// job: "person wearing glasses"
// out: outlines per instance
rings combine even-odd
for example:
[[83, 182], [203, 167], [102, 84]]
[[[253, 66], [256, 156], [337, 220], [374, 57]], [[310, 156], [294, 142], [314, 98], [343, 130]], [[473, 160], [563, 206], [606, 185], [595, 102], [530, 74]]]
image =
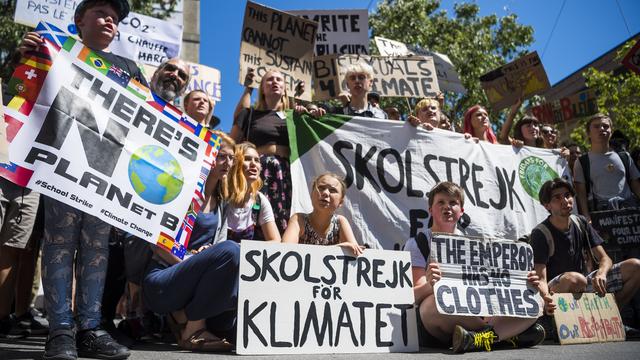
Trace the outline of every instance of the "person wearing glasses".
[[548, 124], [543, 124], [540, 130], [541, 136], [543, 143], [544, 148], [550, 149], [554, 149], [559, 148], [558, 141], [558, 130]]

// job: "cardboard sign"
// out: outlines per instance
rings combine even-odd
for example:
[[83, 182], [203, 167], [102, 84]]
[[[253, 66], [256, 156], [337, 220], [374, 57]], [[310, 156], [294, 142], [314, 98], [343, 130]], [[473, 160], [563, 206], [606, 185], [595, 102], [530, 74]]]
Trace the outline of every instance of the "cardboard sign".
[[179, 257], [184, 255], [195, 217], [203, 202], [204, 184], [219, 148], [218, 137], [186, 117], [177, 109], [154, 95], [122, 69], [116, 67], [70, 36], [61, 36], [61, 31], [51, 24], [40, 23], [35, 29], [46, 41], [39, 51], [22, 58], [9, 83], [9, 92], [13, 95], [6, 109], [5, 118], [15, 136], [11, 138], [10, 163], [0, 167], [0, 175], [19, 185], [27, 187], [96, 217], [116, 227], [169, 250]]
[[542, 92], [550, 87], [549, 81], [540, 59], [535, 51], [524, 56], [485, 74], [480, 77], [481, 85], [485, 92], [494, 110], [500, 110], [513, 104], [520, 98], [527, 98]]
[[337, 66], [337, 55], [329, 55], [315, 56], [314, 59], [313, 88], [313, 101], [323, 101], [333, 99], [337, 97], [340, 91], [340, 79]]
[[537, 119], [543, 123], [559, 123], [596, 114], [598, 112], [597, 101], [595, 94], [592, 90], [586, 90], [558, 100], [541, 104], [532, 108], [532, 113]]
[[7, 125], [4, 119], [4, 106], [2, 94], [3, 89], [2, 88], [2, 80], [0, 77], [0, 119], [3, 119], [0, 122], [0, 163], [8, 163], [8, 155], [9, 153], [7, 137], [7, 131], [6, 133]]
[[287, 11], [293, 14], [300, 16], [318, 23], [318, 31], [316, 36], [315, 51], [316, 56], [331, 54], [368, 54], [369, 43], [368, 30], [368, 11], [365, 9], [358, 9], [354, 10], [303, 10]]
[[293, 97], [296, 85], [301, 81], [305, 81], [306, 85], [305, 92], [299, 97], [304, 100], [311, 100], [311, 94], [310, 87], [313, 70], [313, 59], [314, 45], [318, 26], [316, 22], [270, 8], [248, 1], [246, 6], [244, 21], [241, 34], [239, 82], [243, 85], [246, 74], [250, 68], [255, 69], [255, 76], [252, 87], [258, 88], [263, 75], [270, 69], [277, 69], [283, 74], [288, 95]]
[[[372, 66], [374, 74], [373, 82], [371, 91], [377, 92], [380, 96], [393, 97], [419, 97], [436, 96], [440, 91], [437, 79], [434, 63], [432, 57], [415, 56], [407, 57], [389, 57], [358, 55], [342, 55], [337, 58], [338, 75], [343, 90], [348, 90], [346, 83], [346, 70], [349, 65], [361, 62], [365, 62]], [[337, 88], [336, 93], [341, 92]]]
[[429, 56], [433, 57], [437, 74], [439, 86], [442, 91], [448, 91], [456, 93], [465, 94], [466, 90], [462, 84], [452, 62], [447, 55], [423, 49], [417, 46], [410, 46], [398, 41], [375, 36], [375, 41], [381, 56], [408, 56], [412, 55]]
[[[158, 66], [164, 61], [179, 56], [182, 42], [182, 26], [171, 22], [157, 19], [152, 17], [130, 12], [128, 16], [118, 24], [118, 33], [109, 47], [112, 52], [137, 62]], [[51, 23], [72, 35], [77, 36], [78, 32], [73, 19], [75, 9], [80, 1], [19, 0], [17, 0], [14, 22], [33, 27], [40, 21]]]
[[599, 211], [591, 212], [592, 225], [596, 229], [598, 233], [605, 241], [608, 246], [631, 247], [638, 247], [640, 244], [640, 208], [628, 208], [619, 210]]
[[622, 64], [631, 70], [640, 75], [640, 41], [639, 39], [629, 52], [623, 59]]
[[625, 331], [614, 296], [609, 293], [603, 297], [590, 293], [573, 294], [569, 293], [557, 293], [552, 295], [557, 308], [554, 315], [557, 332], [561, 345], [570, 344], [604, 342], [625, 341]]
[[418, 351], [417, 332], [410, 258], [408, 252], [374, 250], [366, 249], [364, 254], [357, 257], [337, 246], [324, 246], [289, 244], [278, 244], [244, 240], [241, 244], [236, 350], [238, 354], [301, 354], [407, 352]]
[[528, 243], [503, 240], [487, 240], [444, 234], [434, 234], [430, 247], [431, 251], [430, 260], [441, 265], [442, 277], [434, 286], [435, 301], [439, 313], [449, 315], [474, 316], [504, 316], [530, 318], [536, 318], [542, 315], [542, 300], [536, 288], [527, 282], [527, 273], [533, 269], [533, 250]]

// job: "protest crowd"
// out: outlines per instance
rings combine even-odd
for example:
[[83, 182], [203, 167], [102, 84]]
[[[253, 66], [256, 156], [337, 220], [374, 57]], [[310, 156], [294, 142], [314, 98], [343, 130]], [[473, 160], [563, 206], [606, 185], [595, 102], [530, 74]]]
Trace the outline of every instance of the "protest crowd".
[[[532, 251], [528, 256], [530, 263], [517, 268], [523, 271], [523, 286], [539, 296], [519, 299], [532, 313], [514, 316], [443, 313], [441, 298], [449, 265], [439, 263], [442, 236], [465, 236], [477, 216], [468, 217], [465, 207], [480, 206], [480, 195], [442, 172], [431, 187], [410, 190], [424, 193], [423, 210], [430, 218], [421, 229], [399, 241], [398, 250], [409, 253], [419, 346], [448, 349], [456, 353], [532, 347], [554, 338], [552, 316], [559, 309], [553, 293], [612, 293], [618, 307], [636, 312], [624, 325], [627, 338], [639, 336], [640, 302], [640, 253], [637, 246], [616, 263], [604, 248], [605, 242], [595, 227], [594, 212], [640, 208], [640, 177], [637, 148], [632, 157], [623, 133], [605, 113], [590, 116], [584, 128], [591, 148], [583, 149], [573, 143], [560, 144], [558, 129], [530, 114], [519, 116], [524, 97], [512, 104], [500, 131], [494, 132], [487, 108], [479, 104], [466, 110], [462, 119], [449, 119], [443, 112], [444, 94], [414, 98], [411, 113], [403, 114], [395, 107], [381, 108], [380, 95], [372, 90], [375, 79], [374, 68], [364, 60], [344, 66], [345, 89], [328, 102], [303, 99], [311, 84], [300, 81], [288, 87], [288, 76], [275, 67], [263, 71], [251, 68], [244, 72], [244, 91], [237, 104], [230, 133], [215, 130], [214, 101], [202, 89], [185, 92], [191, 76], [188, 63], [175, 57], [161, 63], [147, 82], [137, 63], [108, 50], [121, 22], [130, 12], [127, 0], [82, 0], [75, 9], [74, 20], [83, 44], [94, 54], [153, 92], [154, 96], [170, 106], [178, 98], [193, 127], [209, 128], [218, 141], [218, 152], [203, 181], [200, 206], [184, 253], [179, 254], [145, 239], [144, 234], [119, 228], [79, 207], [2, 178], [0, 182], [2, 232], [0, 238], [0, 337], [47, 335], [43, 358], [71, 360], [78, 358], [127, 359], [138, 341], [163, 338], [187, 351], [232, 352], [242, 339], [237, 337], [241, 251], [240, 241], [253, 240], [274, 243], [332, 246], [355, 258], [365, 256], [376, 245], [359, 238], [366, 223], [356, 221], [341, 210], [363, 176], [348, 176], [328, 168], [305, 179], [302, 196], [294, 187], [294, 161], [304, 156], [298, 147], [294, 147], [289, 122], [302, 120], [322, 124], [350, 117], [377, 119], [401, 125], [408, 142], [414, 136], [446, 136], [459, 138], [470, 151], [484, 151], [484, 146], [503, 146], [515, 160], [522, 149], [543, 152], [567, 169], [567, 175], [543, 179], [535, 193], [535, 205], [545, 209], [544, 220], [530, 227], [515, 240]], [[133, 105], [123, 105], [94, 81], [89, 97], [115, 100], [110, 112], [129, 113], [137, 127], [151, 126], [152, 121], [133, 115]], [[24, 58], [48, 46], [38, 31], [25, 34], [18, 50]], [[37, 309], [32, 305], [40, 283], [44, 294], [44, 308]], [[298, 211], [296, 195], [308, 198], [309, 212]], [[71, 95], [59, 109], [74, 110], [79, 101]], [[113, 154], [99, 153], [93, 160], [108, 163]], [[93, 77], [76, 69], [76, 79], [89, 82]], [[111, 215], [110, 219], [123, 224], [132, 220]], [[66, 131], [62, 121], [48, 131]], [[186, 153], [190, 148], [183, 142], [179, 151]], [[521, 199], [511, 197], [511, 208]], [[507, 173], [497, 176], [509, 182]], [[160, 134], [158, 140], [174, 138]], [[407, 214], [410, 208], [397, 208]]]

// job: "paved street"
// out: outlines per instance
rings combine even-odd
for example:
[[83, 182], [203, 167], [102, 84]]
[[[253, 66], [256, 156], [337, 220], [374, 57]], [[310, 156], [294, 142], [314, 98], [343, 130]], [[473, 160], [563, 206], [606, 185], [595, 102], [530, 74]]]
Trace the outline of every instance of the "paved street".
[[[630, 341], [622, 343], [611, 343], [561, 346], [550, 342], [532, 349], [510, 350], [500, 350], [489, 353], [468, 353], [464, 355], [464, 359], [489, 359], [493, 360], [506, 359], [529, 359], [533, 360], [546, 359], [582, 359], [612, 360], [619, 359], [630, 360], [639, 358], [640, 350], [640, 341]], [[336, 359], [355, 360], [438, 359], [454, 356], [451, 352], [423, 349], [422, 353], [408, 354], [360, 354], [332, 355], [250, 356], [251, 360], [288, 358], [291, 359]], [[131, 360], [145, 360], [160, 359], [164, 360], [181, 359], [197, 360], [202, 359], [210, 359], [213, 354], [184, 352], [174, 345], [146, 343], [135, 347], [132, 352]], [[0, 360], [27, 359], [40, 359], [42, 355], [44, 346], [44, 337], [32, 337], [34, 338], [12, 340], [6, 339], [0, 339]], [[238, 359], [236, 355], [228, 354], [220, 355], [216, 354], [216, 359]]]

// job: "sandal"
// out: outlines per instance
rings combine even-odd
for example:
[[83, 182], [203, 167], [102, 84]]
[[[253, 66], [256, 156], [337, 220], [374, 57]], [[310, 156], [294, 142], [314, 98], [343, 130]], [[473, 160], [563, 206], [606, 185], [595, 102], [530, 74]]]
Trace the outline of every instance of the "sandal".
[[228, 352], [233, 351], [234, 345], [225, 339], [220, 339], [216, 337], [210, 339], [206, 339], [203, 337], [201, 337], [204, 333], [209, 331], [205, 328], [196, 331], [186, 340], [178, 339], [178, 346], [185, 350], [208, 352]]

